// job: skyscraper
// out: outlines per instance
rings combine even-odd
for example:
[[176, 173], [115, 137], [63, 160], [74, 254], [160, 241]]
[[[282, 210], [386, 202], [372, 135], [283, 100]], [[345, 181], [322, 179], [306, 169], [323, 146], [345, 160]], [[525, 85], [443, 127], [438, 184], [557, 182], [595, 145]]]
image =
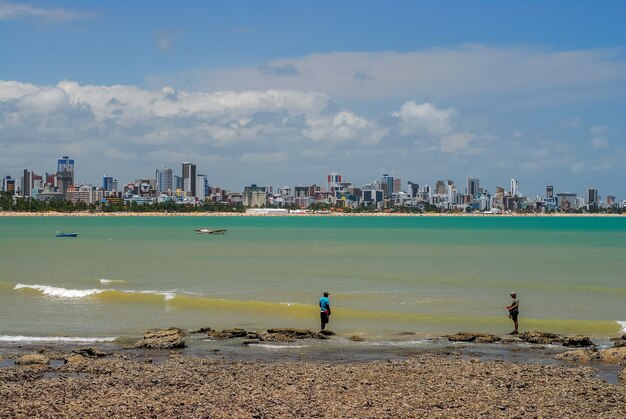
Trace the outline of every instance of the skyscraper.
[[385, 195], [385, 198], [390, 197], [394, 192], [394, 177], [387, 174], [383, 174], [381, 180], [382, 187]]
[[5, 192], [12, 194], [12, 195], [15, 194], [15, 179], [14, 179], [10, 176], [6, 176], [3, 178], [2, 187], [2, 191]]
[[60, 159], [58, 159], [58, 163], [57, 172], [70, 171], [74, 172], [74, 159], [70, 159], [68, 156], [64, 156]]
[[476, 196], [479, 192], [479, 179], [477, 178], [470, 178], [468, 177], [467, 179], [466, 194], [471, 196], [472, 198]]
[[64, 194], [68, 189], [68, 188], [74, 184], [74, 160], [69, 158], [68, 156], [64, 156], [60, 159], [58, 159], [58, 164], [56, 176], [57, 182], [58, 191]]
[[546, 198], [553, 198], [554, 196], [554, 192], [553, 185], [547, 185], [546, 190]]
[[338, 188], [340, 183], [342, 182], [342, 175], [336, 173], [332, 173], [327, 176], [328, 184], [328, 190], [333, 192], [333, 188]]
[[511, 196], [515, 197], [519, 196], [519, 181], [515, 179], [512, 178], [511, 181], [511, 191], [510, 189]]
[[32, 190], [34, 186], [34, 177], [35, 175], [33, 171], [28, 171], [30, 170], [25, 169], [23, 173], [22, 184], [22, 196], [25, 197], [30, 197], [32, 194]]
[[173, 182], [173, 172], [171, 168], [164, 168], [156, 170], [156, 174], [157, 188], [158, 193], [167, 193], [177, 190]]
[[588, 188], [587, 191], [587, 201], [589, 205], [597, 205], [598, 203], [598, 196], [597, 189], [593, 188]]
[[196, 165], [188, 162], [183, 162], [182, 165], [183, 190], [188, 193], [192, 196], [196, 196]]
[[114, 190], [114, 181], [113, 177], [105, 175], [103, 177], [103, 182], [102, 187], [104, 191], [109, 191], [109, 192]]

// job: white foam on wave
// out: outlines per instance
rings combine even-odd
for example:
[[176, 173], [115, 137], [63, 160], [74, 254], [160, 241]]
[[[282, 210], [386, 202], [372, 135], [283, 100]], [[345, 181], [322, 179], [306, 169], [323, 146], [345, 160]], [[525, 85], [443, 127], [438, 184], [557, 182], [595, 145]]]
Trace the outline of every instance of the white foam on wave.
[[45, 295], [62, 298], [82, 298], [97, 294], [104, 291], [100, 289], [86, 289], [82, 290], [76, 289], [68, 289], [60, 287], [56, 287], [44, 285], [30, 285], [17, 283], [13, 289], [34, 289], [39, 291]]
[[[161, 295], [163, 296], [165, 301], [171, 300], [175, 298], [176, 297], [176, 293], [169, 291], [162, 291], [146, 290], [144, 291], [139, 291], [143, 294], [157, 295]], [[124, 291], [122, 292], [126, 292], [128, 291]], [[130, 291], [133, 292], [135, 291]]]
[[621, 328], [621, 332], [626, 333], [626, 321], [617, 321], [618, 325], [619, 324]]
[[267, 344], [255, 344], [254, 347], [258, 347], [268, 349], [274, 350], [293, 349], [305, 348], [308, 345], [287, 345]]
[[61, 337], [53, 336], [41, 337], [37, 336], [5, 335], [0, 335], [0, 342], [57, 342], [80, 343], [110, 342], [117, 340], [117, 337]]
[[104, 284], [115, 283], [125, 283], [125, 281], [124, 280], [112, 279], [101, 278], [100, 281], [100, 283]]

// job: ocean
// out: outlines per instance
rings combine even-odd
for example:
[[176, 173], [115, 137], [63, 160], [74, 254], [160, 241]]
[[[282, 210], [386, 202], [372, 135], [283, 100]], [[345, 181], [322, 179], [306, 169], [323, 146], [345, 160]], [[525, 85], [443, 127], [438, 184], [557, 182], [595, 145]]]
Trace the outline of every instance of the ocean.
[[[61, 217], [0, 217], [0, 342], [56, 340], [81, 343], [138, 336], [148, 329], [174, 326], [190, 329], [209, 326], [219, 330], [232, 327], [261, 330], [273, 327], [319, 328], [318, 300], [323, 291], [329, 291], [332, 307], [329, 328], [342, 336], [358, 335], [372, 340], [387, 340], [408, 331], [425, 338], [464, 330], [504, 334], [514, 329], [504, 308], [512, 302], [508, 292], [517, 291], [520, 302], [520, 330], [538, 330], [605, 338], [626, 330], [626, 217], [524, 217], [490, 216], [454, 217], [282, 216], [262, 217], [221, 216]], [[228, 229], [225, 235], [196, 234], [193, 229], [201, 227]], [[80, 234], [75, 238], [55, 238], [55, 231], [73, 231]]]

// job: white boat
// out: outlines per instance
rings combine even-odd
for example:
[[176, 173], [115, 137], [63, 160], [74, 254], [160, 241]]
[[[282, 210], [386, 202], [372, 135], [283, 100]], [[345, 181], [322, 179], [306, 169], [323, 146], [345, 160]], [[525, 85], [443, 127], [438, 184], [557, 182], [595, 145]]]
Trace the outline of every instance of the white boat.
[[224, 229], [215, 229], [205, 228], [196, 228], [194, 231], [198, 234], [225, 234], [226, 230]]

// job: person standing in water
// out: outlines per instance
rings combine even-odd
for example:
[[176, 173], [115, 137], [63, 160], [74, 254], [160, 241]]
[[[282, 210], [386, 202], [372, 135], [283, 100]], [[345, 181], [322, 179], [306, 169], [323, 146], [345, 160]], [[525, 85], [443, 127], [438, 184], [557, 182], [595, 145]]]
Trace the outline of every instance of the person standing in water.
[[320, 311], [321, 325], [321, 329], [324, 330], [326, 325], [329, 321], [329, 317], [331, 313], [330, 302], [328, 297], [330, 293], [324, 292], [322, 296], [319, 301]]
[[519, 300], [515, 291], [510, 293], [510, 295], [513, 299], [513, 301], [511, 305], [505, 308], [509, 311], [509, 318], [513, 320], [515, 329], [511, 334], [518, 334], [518, 324], [519, 304]]

